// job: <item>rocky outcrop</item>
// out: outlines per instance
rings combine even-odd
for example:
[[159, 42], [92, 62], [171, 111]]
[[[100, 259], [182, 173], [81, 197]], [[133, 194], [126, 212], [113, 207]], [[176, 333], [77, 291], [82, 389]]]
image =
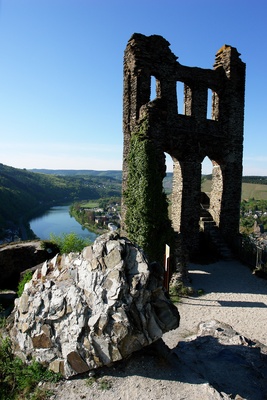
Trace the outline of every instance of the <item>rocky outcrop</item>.
[[56, 253], [52, 247], [46, 248], [46, 249], [42, 247], [42, 242], [37, 240], [36, 241], [32, 241], [17, 243], [6, 245], [0, 247], [0, 272], [1, 276], [0, 289], [12, 289], [16, 290], [20, 277], [20, 273], [43, 262], [49, 258], [53, 257]]
[[92, 246], [84, 248], [83, 252], [54, 257], [51, 261], [45, 262], [40, 270], [36, 270], [31, 281], [27, 284], [21, 297], [15, 301], [15, 307], [13, 313], [14, 323], [10, 332], [15, 352], [24, 359], [34, 358], [38, 361], [47, 364], [49, 368], [68, 377], [105, 365], [121, 359], [159, 339], [164, 333], [179, 326], [179, 314], [176, 307], [169, 301], [162, 287], [163, 281], [163, 271], [161, 266], [155, 263], [148, 264], [142, 252], [129, 241], [112, 232], [96, 239]]

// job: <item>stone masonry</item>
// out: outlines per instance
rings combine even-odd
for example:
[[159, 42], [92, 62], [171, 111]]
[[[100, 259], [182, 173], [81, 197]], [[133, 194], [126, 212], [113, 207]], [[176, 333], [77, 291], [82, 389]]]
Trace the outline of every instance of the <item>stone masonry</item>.
[[[128, 42], [124, 56], [124, 86], [123, 109], [124, 150], [123, 159], [123, 192], [127, 187], [128, 165], [128, 156], [130, 149], [130, 139], [132, 134], [144, 119], [148, 120], [148, 133], [153, 142], [163, 155], [158, 161], [163, 178], [165, 173], [165, 153], [169, 154], [173, 161], [172, 225], [176, 233], [180, 234], [190, 254], [197, 250], [199, 239], [200, 202], [201, 190], [201, 165], [206, 156], [212, 161], [213, 169], [209, 211], [223, 236], [229, 241], [239, 233], [239, 216], [242, 180], [243, 134], [245, 79], [245, 65], [240, 58], [237, 49], [226, 44], [217, 52], [213, 69], [205, 69], [181, 65], [169, 48], [170, 44], [161, 36], [153, 35], [149, 37], [135, 33]], [[182, 114], [177, 94], [177, 82], [182, 83], [184, 88], [184, 101]], [[122, 200], [122, 230], [127, 233], [125, 222], [126, 206]], [[211, 117], [208, 119], [208, 90], [212, 91]], [[154, 78], [156, 82], [156, 98], [151, 100], [151, 82]]]

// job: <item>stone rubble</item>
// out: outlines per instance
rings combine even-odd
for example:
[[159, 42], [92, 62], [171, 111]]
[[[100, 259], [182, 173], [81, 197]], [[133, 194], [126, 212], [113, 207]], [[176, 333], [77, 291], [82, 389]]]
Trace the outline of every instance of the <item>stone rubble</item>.
[[26, 284], [22, 296], [16, 300], [12, 316], [14, 320], [10, 333], [15, 353], [25, 360], [35, 359], [49, 366], [51, 370], [61, 373], [67, 378], [120, 360], [161, 338], [164, 333], [178, 327], [180, 318], [177, 309], [166, 296], [163, 286], [163, 268], [157, 263], [148, 264], [142, 251], [125, 238], [120, 238], [118, 233], [111, 232], [97, 238], [93, 245], [85, 248], [81, 253], [73, 253], [56, 256], [42, 265], [41, 269], [37, 269], [30, 282]]

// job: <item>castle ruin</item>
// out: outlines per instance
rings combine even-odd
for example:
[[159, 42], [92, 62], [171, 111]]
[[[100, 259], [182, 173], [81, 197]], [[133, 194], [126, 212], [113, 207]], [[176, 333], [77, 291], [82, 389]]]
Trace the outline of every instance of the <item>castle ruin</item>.
[[[240, 205], [242, 181], [243, 132], [244, 114], [245, 66], [235, 48], [225, 44], [217, 53], [213, 70], [181, 65], [169, 48], [170, 44], [162, 37], [157, 35], [147, 36], [135, 33], [130, 39], [125, 50], [124, 59], [123, 129], [124, 133], [123, 168], [123, 193], [127, 189], [128, 169], [128, 160], [131, 144], [131, 136], [143, 120], [147, 120], [148, 134], [159, 154], [158, 163], [162, 181], [165, 175], [165, 153], [169, 154], [173, 161], [172, 213], [171, 218], [173, 230], [181, 235], [190, 255], [197, 250], [199, 239], [199, 226], [201, 207], [201, 190], [202, 162], [206, 156], [211, 160], [213, 168], [212, 177], [212, 186], [209, 202], [209, 211], [222, 235], [229, 243], [239, 232]], [[178, 82], [183, 84], [184, 92], [184, 99], [182, 107], [178, 103], [177, 88]], [[122, 205], [122, 230], [127, 233], [125, 222], [127, 207], [123, 198]], [[156, 83], [156, 98], [151, 100], [151, 84], [153, 78]], [[208, 90], [212, 91], [212, 100], [210, 117], [208, 113]]]

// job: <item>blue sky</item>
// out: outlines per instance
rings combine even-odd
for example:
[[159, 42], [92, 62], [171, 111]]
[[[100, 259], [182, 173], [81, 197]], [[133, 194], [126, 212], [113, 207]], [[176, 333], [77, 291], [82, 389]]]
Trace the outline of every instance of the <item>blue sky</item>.
[[[170, 43], [170, 48], [183, 65], [213, 68], [216, 52], [224, 43], [236, 47], [247, 66], [243, 175], [267, 175], [267, 72], [267, 54], [266, 50], [267, 34], [267, 0], [121, 0], [0, 0], [0, 163], [19, 168], [30, 168], [117, 170], [122, 169], [122, 153], [123, 137], [122, 126], [123, 54], [128, 40], [134, 32], [163, 35]], [[203, 163], [203, 173], [210, 173], [210, 163]]]

